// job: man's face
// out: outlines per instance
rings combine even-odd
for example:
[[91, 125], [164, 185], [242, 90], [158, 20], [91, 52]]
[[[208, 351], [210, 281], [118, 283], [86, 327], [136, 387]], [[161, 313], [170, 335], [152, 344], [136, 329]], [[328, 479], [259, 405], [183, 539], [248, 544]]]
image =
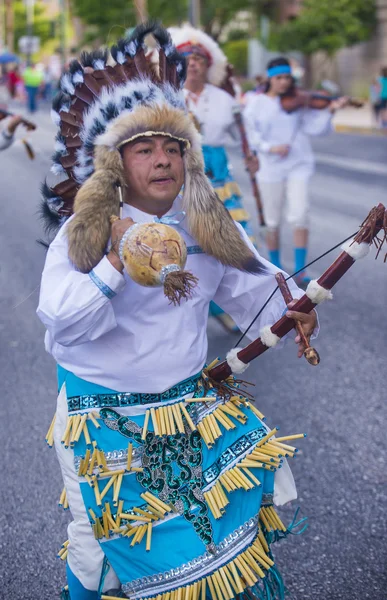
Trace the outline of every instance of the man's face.
[[184, 170], [183, 159], [179, 143], [171, 138], [159, 135], [150, 137], [141, 137], [123, 147], [122, 153], [125, 175], [128, 188], [127, 193], [129, 203], [131, 198], [141, 205], [141, 199], [149, 205], [149, 200], [160, 204], [160, 208], [164, 207], [166, 203], [173, 201], [179, 193], [184, 182]]
[[201, 82], [205, 83], [207, 79], [208, 63], [207, 59], [203, 56], [193, 54], [188, 57], [187, 62], [188, 62], [187, 69], [187, 79], [197, 82]]

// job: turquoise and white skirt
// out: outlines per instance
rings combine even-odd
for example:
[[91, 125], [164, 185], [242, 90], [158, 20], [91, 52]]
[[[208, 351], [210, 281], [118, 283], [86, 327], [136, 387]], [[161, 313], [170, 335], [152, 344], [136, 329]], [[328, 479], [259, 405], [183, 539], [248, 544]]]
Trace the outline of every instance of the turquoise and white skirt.
[[74, 520], [68, 527], [68, 538], [60, 552], [73, 573], [87, 590], [117, 590], [134, 600], [230, 600], [251, 588], [260, 599], [283, 599], [284, 588], [270, 549], [271, 542], [286, 535], [287, 531], [274, 508], [296, 498], [294, 481], [286, 459], [297, 451], [285, 438], [276, 438], [253, 403], [244, 396], [232, 377], [223, 384], [222, 395], [210, 385], [205, 370], [160, 394], [119, 393], [87, 382], [59, 368], [60, 389], [56, 417], [47, 435], [49, 445], [55, 444], [65, 485], [59, 504], [70, 508]]

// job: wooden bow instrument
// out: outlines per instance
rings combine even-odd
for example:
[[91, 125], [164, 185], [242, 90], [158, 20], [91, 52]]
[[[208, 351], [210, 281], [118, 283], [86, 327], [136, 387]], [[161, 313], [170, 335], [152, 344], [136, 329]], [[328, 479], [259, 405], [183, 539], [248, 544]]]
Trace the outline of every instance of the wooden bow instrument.
[[[320, 296], [328, 297], [331, 289], [345, 274], [356, 261], [367, 253], [369, 247], [373, 242], [377, 248], [376, 258], [387, 239], [387, 209], [380, 204], [372, 209], [352, 241], [347, 243], [345, 248], [333, 263], [320, 277], [317, 282], [321, 292]], [[250, 361], [264, 353], [268, 348], [260, 337], [237, 353], [237, 358], [247, 365]], [[227, 361], [223, 361], [208, 371], [208, 375], [211, 380], [219, 382], [232, 375], [232, 371]], [[313, 295], [308, 290], [294, 305], [292, 310], [308, 314], [319, 302], [318, 300], [312, 301]], [[280, 338], [284, 337], [295, 325], [294, 321], [284, 316], [271, 327], [271, 332]], [[379, 240], [378, 235], [381, 230], [383, 231], [383, 238]], [[384, 260], [386, 262], [387, 254]]]
[[[241, 136], [243, 154], [246, 161], [252, 160], [253, 154], [250, 148], [248, 141], [241, 111], [238, 106], [233, 111], [235, 121]], [[257, 208], [260, 226], [264, 228], [265, 224], [262, 201], [255, 176], [249, 172], [251, 185]], [[235, 98], [236, 94], [231, 79], [233, 73], [231, 65], [227, 65], [227, 74], [221, 88]]]

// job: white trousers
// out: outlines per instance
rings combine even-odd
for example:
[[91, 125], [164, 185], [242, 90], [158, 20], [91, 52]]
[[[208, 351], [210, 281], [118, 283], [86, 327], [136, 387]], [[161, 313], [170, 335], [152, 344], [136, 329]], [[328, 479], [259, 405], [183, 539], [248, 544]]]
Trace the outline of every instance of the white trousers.
[[285, 207], [285, 220], [294, 228], [308, 228], [309, 198], [309, 177], [290, 177], [282, 181], [269, 182], [265, 181], [259, 181], [258, 183], [263, 205], [264, 216], [268, 229], [277, 229], [280, 225]]
[[[82, 498], [79, 481], [74, 465], [74, 451], [70, 448], [65, 448], [61, 441], [67, 422], [68, 411], [67, 406], [66, 388], [64, 384], [58, 397], [56, 419], [54, 429], [54, 443], [61, 470], [73, 521], [68, 525], [68, 538], [69, 542], [67, 559], [69, 567], [73, 573], [87, 590], [94, 591], [98, 590], [103, 565], [104, 555], [98, 542], [94, 537]], [[120, 588], [120, 582], [111, 568], [106, 576], [103, 591]]]

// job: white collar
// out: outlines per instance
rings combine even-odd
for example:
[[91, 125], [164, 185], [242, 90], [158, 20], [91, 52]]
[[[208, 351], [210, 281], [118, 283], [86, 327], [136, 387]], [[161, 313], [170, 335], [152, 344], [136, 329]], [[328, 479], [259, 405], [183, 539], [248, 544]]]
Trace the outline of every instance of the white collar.
[[[141, 223], [146, 223], [153, 222], [157, 216], [150, 214], [128, 204], [124, 204], [123, 211], [123, 216], [124, 218], [128, 217], [132, 218], [134, 222]], [[170, 209], [163, 217], [170, 216], [182, 210], [182, 198], [180, 194], [179, 194], [174, 201]]]

